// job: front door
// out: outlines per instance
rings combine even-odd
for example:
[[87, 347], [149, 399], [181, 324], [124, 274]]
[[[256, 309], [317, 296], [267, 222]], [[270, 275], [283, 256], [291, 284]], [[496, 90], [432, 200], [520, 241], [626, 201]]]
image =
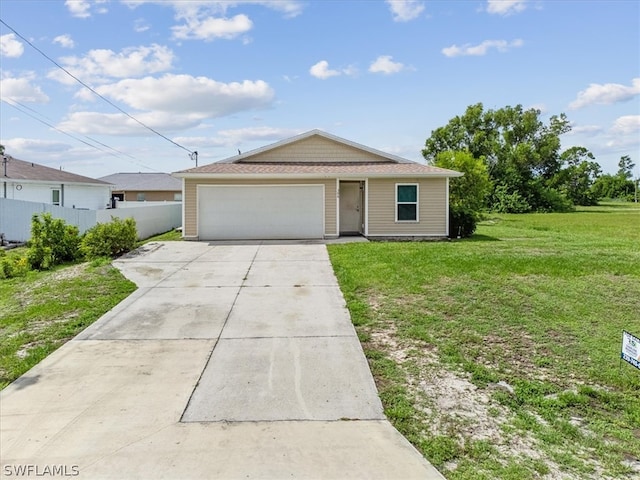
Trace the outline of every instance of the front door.
[[340, 182], [339, 187], [339, 204], [340, 226], [339, 231], [340, 235], [356, 235], [362, 232], [362, 199], [361, 182]]

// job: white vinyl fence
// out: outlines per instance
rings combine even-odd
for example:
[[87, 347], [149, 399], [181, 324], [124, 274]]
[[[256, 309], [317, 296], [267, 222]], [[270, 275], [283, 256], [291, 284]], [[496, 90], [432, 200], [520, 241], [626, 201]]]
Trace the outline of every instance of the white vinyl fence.
[[31, 220], [33, 214], [50, 213], [52, 217], [62, 219], [68, 224], [77, 226], [81, 234], [98, 223], [108, 223], [112, 217], [135, 219], [138, 233], [138, 239], [142, 239], [180, 227], [182, 223], [182, 204], [178, 202], [168, 202], [149, 204], [139, 202], [140, 206], [101, 210], [93, 210], [75, 209], [34, 202], [0, 198], [0, 233], [4, 233], [7, 241], [24, 242], [30, 238]]

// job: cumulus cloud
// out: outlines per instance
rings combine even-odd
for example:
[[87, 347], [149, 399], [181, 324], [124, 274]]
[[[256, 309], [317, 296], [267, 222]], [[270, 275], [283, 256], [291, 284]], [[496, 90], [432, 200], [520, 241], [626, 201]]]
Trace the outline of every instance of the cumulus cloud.
[[415, 0], [386, 0], [395, 22], [406, 22], [414, 19], [420, 16], [420, 15], [425, 9], [424, 5], [421, 1]]
[[523, 11], [526, 7], [527, 0], [487, 0], [487, 6], [486, 11], [491, 14], [496, 14], [506, 16]]
[[325, 60], [321, 60], [315, 64], [309, 69], [309, 73], [313, 76], [319, 79], [326, 79], [335, 76], [345, 75], [350, 76], [354, 76], [358, 73], [358, 69], [354, 66], [349, 66], [340, 70], [333, 69], [329, 68], [329, 63]]
[[334, 76], [338, 76], [342, 73], [337, 70], [330, 69], [327, 60], [321, 60], [315, 64], [310, 68], [309, 73], [313, 76], [320, 79], [326, 79]]
[[173, 34], [174, 38], [187, 40], [191, 39], [212, 40], [217, 38], [228, 39], [232, 39], [252, 29], [253, 24], [249, 17], [243, 14], [238, 14], [231, 18], [220, 17], [194, 18], [189, 18], [186, 24], [172, 27]]
[[18, 158], [25, 153], [29, 152], [40, 153], [64, 152], [69, 150], [71, 147], [67, 144], [58, 141], [54, 141], [38, 139], [34, 139], [19, 137], [3, 140], [3, 143], [8, 153]]
[[42, 91], [40, 87], [32, 83], [35, 77], [33, 74], [28, 74], [19, 78], [8, 76], [3, 76], [0, 80], [0, 91], [4, 100], [28, 103], [48, 103], [49, 97]]
[[20, 57], [24, 51], [24, 47], [22, 43], [16, 39], [15, 34], [11, 33], [4, 35], [0, 36], [0, 55], [5, 57], [16, 58]]
[[487, 54], [489, 50], [494, 49], [502, 53], [508, 52], [509, 50], [523, 46], [524, 42], [520, 39], [516, 39], [510, 42], [503, 40], [486, 40], [477, 45], [466, 44], [461, 46], [453, 45], [442, 49], [442, 53], [447, 57], [468, 56], [483, 56]]
[[230, 147], [237, 148], [242, 145], [253, 142], [275, 142], [302, 133], [302, 130], [269, 127], [265, 126], [259, 127], [250, 127], [238, 129], [221, 130], [215, 136], [199, 137], [177, 137], [173, 139], [179, 143], [201, 148], [206, 147]]
[[570, 103], [569, 107], [572, 111], [578, 109], [595, 104], [603, 104], [607, 105], [622, 102], [629, 100], [635, 96], [640, 94], [640, 77], [637, 77], [632, 80], [632, 84], [628, 86], [613, 83], [603, 84], [590, 84], [588, 88], [579, 92], [576, 99]]
[[272, 88], [263, 80], [224, 83], [205, 77], [195, 77], [188, 75], [177, 75], [167, 74], [160, 78], [148, 77], [140, 79], [126, 79], [113, 84], [105, 85], [95, 88], [99, 93], [122, 102], [135, 109], [161, 111], [181, 114], [186, 112], [196, 113], [204, 118], [215, 118], [246, 110], [266, 107], [271, 104], [274, 94]]
[[582, 125], [574, 126], [572, 125], [571, 131], [566, 134], [569, 135], [576, 135], [595, 136], [603, 132], [603, 127], [596, 125]]
[[259, 5], [283, 13], [285, 18], [293, 18], [302, 13], [303, 3], [298, 0], [240, 0], [236, 1], [210, 0], [189, 1], [179, 0], [122, 0], [125, 4], [132, 8], [147, 3], [152, 3], [173, 8], [178, 24], [172, 27], [173, 37], [180, 40], [202, 40], [209, 41], [217, 39], [233, 39], [246, 33], [253, 28], [253, 22], [246, 14], [242, 13], [231, 15], [230, 10], [246, 5]]
[[[87, 0], [65, 0], [65, 5], [72, 16], [78, 18], [88, 18], [92, 15], [91, 11], [92, 7], [92, 3]], [[99, 6], [102, 4], [105, 4], [107, 0], [94, 0], [93, 7], [96, 7], [96, 12], [101, 14], [106, 13], [107, 9], [103, 6]]]
[[75, 44], [73, 40], [70, 35], [66, 34], [64, 35], [60, 35], [56, 37], [53, 39], [53, 43], [58, 44], [64, 48], [74, 48]]
[[627, 116], [622, 116], [616, 119], [611, 129], [611, 133], [617, 134], [632, 135], [630, 134], [636, 135], [640, 140], [640, 115], [625, 115]]
[[[60, 63], [71, 73], [85, 82], [94, 83], [101, 83], [106, 81], [110, 78], [126, 78], [167, 71], [172, 68], [174, 54], [170, 49], [164, 46], [153, 44], [154, 45], [126, 48], [119, 53], [106, 49], [91, 50], [83, 57], [70, 56], [61, 58]], [[63, 83], [71, 85], [76, 84], [74, 80], [59, 69], [55, 69], [49, 73], [49, 77]]]
[[[60, 129], [86, 135], [95, 134], [125, 136], [149, 136], [153, 133], [128, 116], [119, 113], [109, 114], [98, 112], [74, 112], [56, 126]], [[180, 115], [175, 115], [168, 112], [155, 112], [138, 113], [134, 115], [137, 120], [154, 129], [166, 132], [174, 132], [197, 126], [203, 120], [203, 115], [184, 113]]]
[[[126, 105], [134, 117], [146, 125], [164, 132], [178, 131], [197, 126], [204, 120], [233, 114], [243, 111], [269, 107], [273, 100], [274, 93], [270, 86], [262, 80], [225, 83], [215, 81], [209, 78], [167, 74], [160, 78], [149, 77], [123, 80], [113, 84], [99, 86], [95, 88], [98, 93]], [[138, 123], [122, 114], [106, 114], [98, 112], [79, 111], [72, 114], [60, 124], [59, 128], [87, 134], [135, 135], [148, 134]]]
[[393, 74], [402, 71], [405, 67], [402, 63], [398, 62], [393, 62], [392, 57], [388, 55], [379, 56], [369, 67], [369, 72], [374, 73]]

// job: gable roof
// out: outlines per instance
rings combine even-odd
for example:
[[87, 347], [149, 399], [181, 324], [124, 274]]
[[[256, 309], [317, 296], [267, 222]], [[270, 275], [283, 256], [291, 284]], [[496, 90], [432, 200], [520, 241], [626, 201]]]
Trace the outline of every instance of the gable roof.
[[[203, 166], [175, 172], [175, 177], [240, 176], [255, 175], [260, 177], [284, 175], [288, 177], [301, 176], [343, 176], [347, 175], [358, 176], [429, 176], [452, 177], [463, 175], [458, 172], [418, 163], [347, 140], [319, 130], [314, 130], [223, 160]], [[314, 145], [309, 144], [311, 151], [298, 156], [282, 155], [295, 144], [307, 145], [312, 139], [316, 140]], [[340, 155], [324, 156], [322, 151], [317, 151], [318, 141], [326, 147], [336, 143], [343, 149]]]
[[[41, 182], [70, 183], [95, 184], [107, 186], [110, 183], [104, 181], [45, 166], [17, 159], [9, 155], [5, 155], [7, 159], [6, 166], [6, 177], [2, 177], [8, 179]], [[0, 173], [0, 175], [4, 175], [4, 168]]]
[[162, 173], [122, 172], [100, 177], [100, 180], [106, 181], [115, 185], [115, 190], [143, 191], [181, 191], [182, 187], [182, 182], [178, 178], [174, 177], [167, 173]]

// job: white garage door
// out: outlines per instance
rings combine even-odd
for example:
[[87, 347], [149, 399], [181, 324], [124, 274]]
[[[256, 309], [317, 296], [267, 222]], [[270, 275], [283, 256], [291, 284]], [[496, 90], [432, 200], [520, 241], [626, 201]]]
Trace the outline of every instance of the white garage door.
[[198, 186], [198, 236], [202, 240], [267, 239], [299, 239], [322, 238], [324, 234], [324, 185], [263, 185]]

